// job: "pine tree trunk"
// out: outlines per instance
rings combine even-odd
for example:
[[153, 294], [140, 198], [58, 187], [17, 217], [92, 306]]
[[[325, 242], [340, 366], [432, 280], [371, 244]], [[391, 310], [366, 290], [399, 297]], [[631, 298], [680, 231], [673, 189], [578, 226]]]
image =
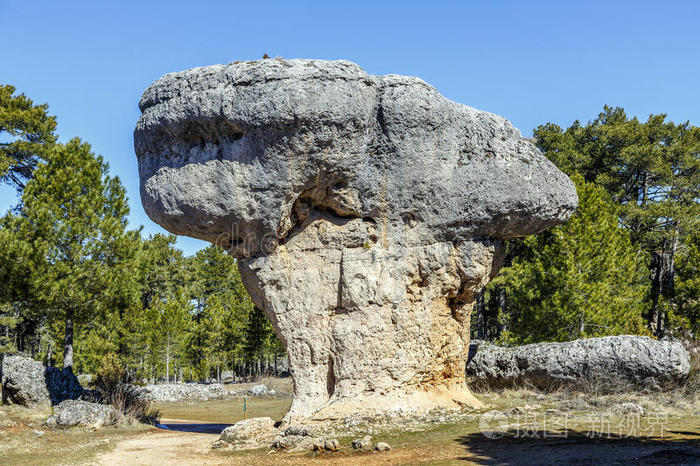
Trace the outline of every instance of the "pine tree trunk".
[[166, 345], [166, 383], [170, 383], [170, 375], [169, 377], [170, 371], [170, 341], [168, 337]]
[[63, 367], [64, 369], [69, 368], [72, 372], [73, 364], [73, 354], [74, 332], [74, 311], [70, 309], [66, 311], [65, 325], [64, 344], [64, 354]]

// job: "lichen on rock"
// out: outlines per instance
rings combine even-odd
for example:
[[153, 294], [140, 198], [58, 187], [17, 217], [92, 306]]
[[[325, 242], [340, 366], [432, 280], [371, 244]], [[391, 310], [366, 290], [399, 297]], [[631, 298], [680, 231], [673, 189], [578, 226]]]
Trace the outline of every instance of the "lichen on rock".
[[139, 162], [142, 202], [150, 217], [172, 232], [218, 243], [236, 257], [244, 282], [255, 304], [264, 310], [286, 348], [296, 391], [289, 417], [336, 418], [359, 411], [408, 409], [418, 411], [478, 404], [465, 385], [464, 368], [468, 352], [470, 316], [476, 294], [501, 267], [504, 239], [536, 233], [567, 219], [578, 204], [574, 185], [504, 118], [452, 102], [418, 78], [394, 75], [372, 76], [348, 61], [294, 60], [265, 60], [199, 68], [164, 76], [147, 89], [140, 102], [142, 113], [135, 131], [135, 147]]

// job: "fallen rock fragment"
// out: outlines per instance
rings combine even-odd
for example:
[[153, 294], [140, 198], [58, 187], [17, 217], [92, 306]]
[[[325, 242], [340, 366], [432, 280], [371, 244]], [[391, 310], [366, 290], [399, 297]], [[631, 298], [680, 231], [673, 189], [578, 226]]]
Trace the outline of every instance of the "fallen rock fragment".
[[690, 370], [690, 361], [688, 353], [680, 342], [653, 339], [648, 337], [624, 335], [584, 339], [561, 343], [541, 343], [512, 347], [502, 347], [474, 341], [470, 349], [472, 356], [466, 367], [466, 373], [471, 383], [492, 388], [520, 386], [532, 386], [544, 390], [568, 386], [583, 390], [600, 391], [656, 390], [676, 386], [686, 379]]
[[54, 414], [47, 419], [46, 425], [50, 427], [88, 427], [98, 429], [102, 427], [116, 424], [120, 418], [120, 413], [110, 406], [88, 402], [80, 400], [66, 400], [54, 407]]
[[376, 451], [382, 452], [383, 451], [389, 451], [391, 448], [389, 444], [384, 442], [378, 442], [374, 447]]
[[222, 431], [219, 439], [212, 444], [212, 448], [223, 448], [228, 447], [238, 450], [252, 449], [266, 447], [270, 445], [278, 431], [275, 427], [275, 421], [268, 417], [261, 417], [240, 421]]
[[372, 436], [364, 436], [363, 438], [357, 439], [352, 442], [352, 448], [356, 450], [363, 451], [371, 451], [373, 446], [372, 441]]

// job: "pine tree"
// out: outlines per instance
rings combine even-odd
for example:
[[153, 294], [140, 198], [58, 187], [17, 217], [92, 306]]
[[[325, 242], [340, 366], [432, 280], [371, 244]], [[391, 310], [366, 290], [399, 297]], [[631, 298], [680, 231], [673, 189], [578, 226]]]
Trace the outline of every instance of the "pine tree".
[[24, 188], [26, 182], [31, 176], [39, 161], [43, 159], [57, 139], [54, 133], [56, 126], [55, 117], [48, 115], [48, 105], [36, 105], [23, 94], [15, 95], [15, 88], [10, 85], [0, 85], [0, 181], [9, 183], [20, 191]]
[[179, 294], [167, 300], [156, 297], [148, 311], [148, 320], [149, 324], [148, 335], [151, 349], [150, 356], [152, 366], [156, 368], [163, 365], [166, 381], [170, 382], [172, 360], [182, 352], [181, 344], [184, 340], [188, 325], [191, 320], [191, 306], [184, 293], [180, 292]]
[[39, 256], [32, 266], [30, 286], [33, 301], [51, 320], [63, 322], [63, 367], [72, 368], [75, 327], [112, 309], [131, 305], [136, 292], [130, 271], [136, 233], [126, 231], [128, 207], [124, 189], [119, 180], [108, 175], [108, 166], [101, 157], [93, 154], [89, 145], [76, 138], [64, 145], [57, 145], [46, 155], [47, 161], [39, 165], [23, 193], [22, 232]]
[[514, 342], [525, 343], [547, 340], [564, 341], [584, 337], [626, 333], [644, 333], [642, 317], [644, 298], [648, 291], [643, 255], [630, 243], [629, 234], [619, 226], [618, 211], [603, 189], [584, 181], [580, 175], [573, 175], [579, 197], [579, 206], [575, 215], [566, 223], [541, 234], [524, 238], [520, 255], [514, 259], [512, 265], [503, 270], [492, 286], [503, 286], [507, 290], [509, 315], [505, 317], [509, 330], [506, 338]]
[[672, 317], [676, 322], [676, 328], [687, 329], [698, 338], [700, 334], [700, 220], [698, 220], [692, 232], [687, 236], [686, 241], [682, 246], [679, 255], [676, 269], [678, 280], [676, 287], [676, 306], [672, 313]]
[[15, 327], [17, 320], [12, 314], [12, 310], [9, 305], [0, 306], [0, 364], [2, 361], [2, 357], [4, 354], [11, 353], [15, 350], [12, 339], [9, 332]]
[[606, 106], [596, 119], [584, 125], [577, 121], [565, 130], [551, 123], [538, 127], [534, 132], [538, 147], [561, 169], [570, 175], [578, 173], [587, 181], [604, 187], [613, 201], [619, 205], [622, 225], [629, 231], [632, 242], [645, 250], [650, 257], [651, 287], [647, 317], [648, 325], [657, 336], [662, 336], [665, 329], [665, 313], [674, 299], [676, 253], [700, 215], [700, 130], [688, 123], [676, 124], [666, 121], [666, 115], [650, 115], [646, 122], [628, 118], [623, 109]]

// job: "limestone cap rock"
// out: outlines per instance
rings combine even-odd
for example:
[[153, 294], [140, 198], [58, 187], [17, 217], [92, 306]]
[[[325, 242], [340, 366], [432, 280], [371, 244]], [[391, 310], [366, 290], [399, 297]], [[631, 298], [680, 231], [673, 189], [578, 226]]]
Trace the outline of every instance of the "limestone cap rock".
[[[272, 250], [300, 225], [311, 210], [325, 211], [342, 218], [370, 219], [380, 226], [382, 240], [410, 245], [477, 238], [502, 239], [537, 233], [568, 218], [576, 208], [577, 198], [573, 184], [503, 117], [452, 102], [419, 78], [394, 75], [372, 76], [348, 60], [268, 60], [204, 67], [165, 75], [146, 90], [139, 104], [143, 113], [134, 132], [141, 182], [141, 199], [148, 215], [171, 232], [222, 244], [237, 255], [257, 255], [265, 248]], [[410, 233], [404, 235], [404, 224], [411, 224]]]

